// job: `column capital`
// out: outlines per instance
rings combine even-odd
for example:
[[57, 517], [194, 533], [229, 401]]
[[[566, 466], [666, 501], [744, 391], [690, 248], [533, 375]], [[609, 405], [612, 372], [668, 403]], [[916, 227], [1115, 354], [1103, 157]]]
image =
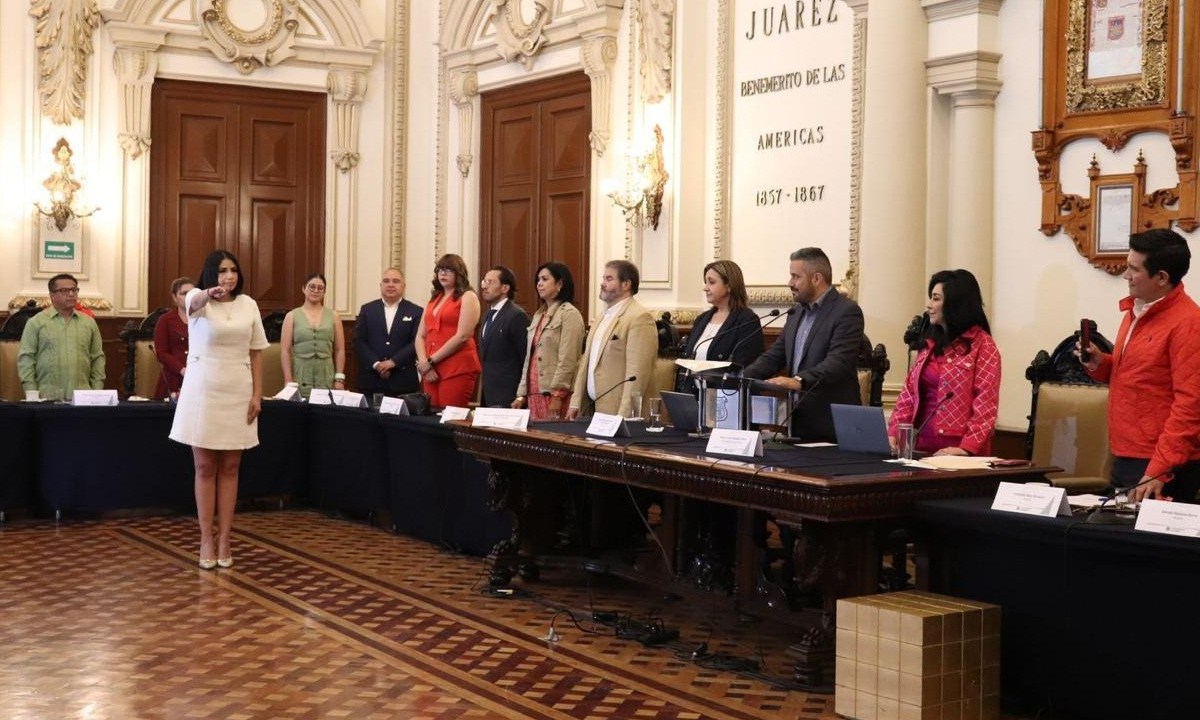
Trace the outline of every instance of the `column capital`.
[[940, 94], [955, 96], [957, 105], [958, 95], [968, 94], [976, 100], [967, 104], [980, 105], [986, 98], [986, 104], [992, 105], [1003, 84], [998, 77], [998, 64], [1001, 57], [999, 53], [974, 51], [930, 59], [925, 62], [928, 86]]
[[1003, 0], [922, 0], [921, 5], [928, 21], [932, 22], [979, 14], [998, 15]]

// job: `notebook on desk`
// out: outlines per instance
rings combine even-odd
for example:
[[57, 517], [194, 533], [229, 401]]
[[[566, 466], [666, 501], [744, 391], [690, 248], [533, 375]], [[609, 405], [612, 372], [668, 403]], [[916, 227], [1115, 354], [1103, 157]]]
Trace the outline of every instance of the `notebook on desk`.
[[830, 406], [838, 447], [843, 450], [889, 456], [892, 454], [882, 407], [841, 404], [831, 404]]
[[661, 391], [660, 396], [670, 418], [673, 427], [688, 433], [694, 433], [699, 431], [699, 411], [697, 398], [690, 394], [668, 391]]

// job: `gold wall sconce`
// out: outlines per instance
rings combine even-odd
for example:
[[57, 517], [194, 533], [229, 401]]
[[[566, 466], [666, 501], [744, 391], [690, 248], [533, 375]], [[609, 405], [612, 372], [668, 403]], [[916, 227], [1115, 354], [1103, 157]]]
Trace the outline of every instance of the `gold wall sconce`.
[[52, 223], [59, 231], [63, 231], [72, 218], [81, 219], [93, 215], [99, 208], [76, 204], [76, 194], [83, 187], [77, 178], [71, 160], [73, 152], [66, 138], [60, 138], [53, 149], [55, 161], [59, 168], [44, 180], [43, 185], [49, 193], [49, 199], [33, 203], [38, 213], [48, 218], [47, 223]]
[[661, 213], [664, 188], [669, 176], [665, 168], [663, 156], [663, 138], [661, 126], [656, 124], [654, 128], [654, 146], [644, 154], [630, 157], [628, 161], [633, 170], [628, 180], [629, 185], [625, 191], [614, 189], [606, 194], [615, 205], [623, 210], [627, 222], [635, 223], [642, 226], [648, 225], [657, 231]]

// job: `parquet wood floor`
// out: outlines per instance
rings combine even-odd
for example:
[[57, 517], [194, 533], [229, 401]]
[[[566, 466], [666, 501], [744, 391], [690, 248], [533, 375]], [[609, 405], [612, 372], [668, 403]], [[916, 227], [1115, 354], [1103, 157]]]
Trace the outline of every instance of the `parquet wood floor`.
[[[582, 630], [559, 607], [589, 619], [592, 611], [626, 613], [643, 620], [656, 616], [682, 633], [678, 648], [694, 647], [707, 640], [710, 652], [761, 661], [763, 675], [784, 680], [789, 676], [783, 633], [766, 623], [738, 621], [722, 599], [707, 607], [654, 594], [645, 588], [568, 571], [549, 574], [530, 597], [496, 598], [481, 595], [487, 576], [481, 559], [449, 554], [427, 544], [364, 525], [304, 511], [239, 513], [233, 546], [236, 566], [227, 570], [203, 571], [194, 563], [198, 535], [193, 518], [176, 516], [67, 523], [22, 523], [0, 526], [0, 716], [9, 720], [87, 719], [209, 719], [236, 720], [321, 718], [443, 720], [474, 718], [566, 718], [651, 720], [785, 718], [804, 720], [834, 718], [832, 697], [776, 688], [764, 681], [706, 667], [689, 655], [613, 637], [611, 629], [581, 620]], [[559, 640], [544, 640], [552, 623]]]

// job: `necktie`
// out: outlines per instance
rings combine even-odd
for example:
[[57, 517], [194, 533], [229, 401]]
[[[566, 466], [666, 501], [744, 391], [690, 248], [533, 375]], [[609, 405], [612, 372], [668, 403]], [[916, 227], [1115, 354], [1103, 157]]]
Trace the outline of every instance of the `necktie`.
[[487, 332], [490, 326], [495, 318], [498, 311], [497, 309], [490, 310], [482, 328], [481, 337], [486, 337]]

